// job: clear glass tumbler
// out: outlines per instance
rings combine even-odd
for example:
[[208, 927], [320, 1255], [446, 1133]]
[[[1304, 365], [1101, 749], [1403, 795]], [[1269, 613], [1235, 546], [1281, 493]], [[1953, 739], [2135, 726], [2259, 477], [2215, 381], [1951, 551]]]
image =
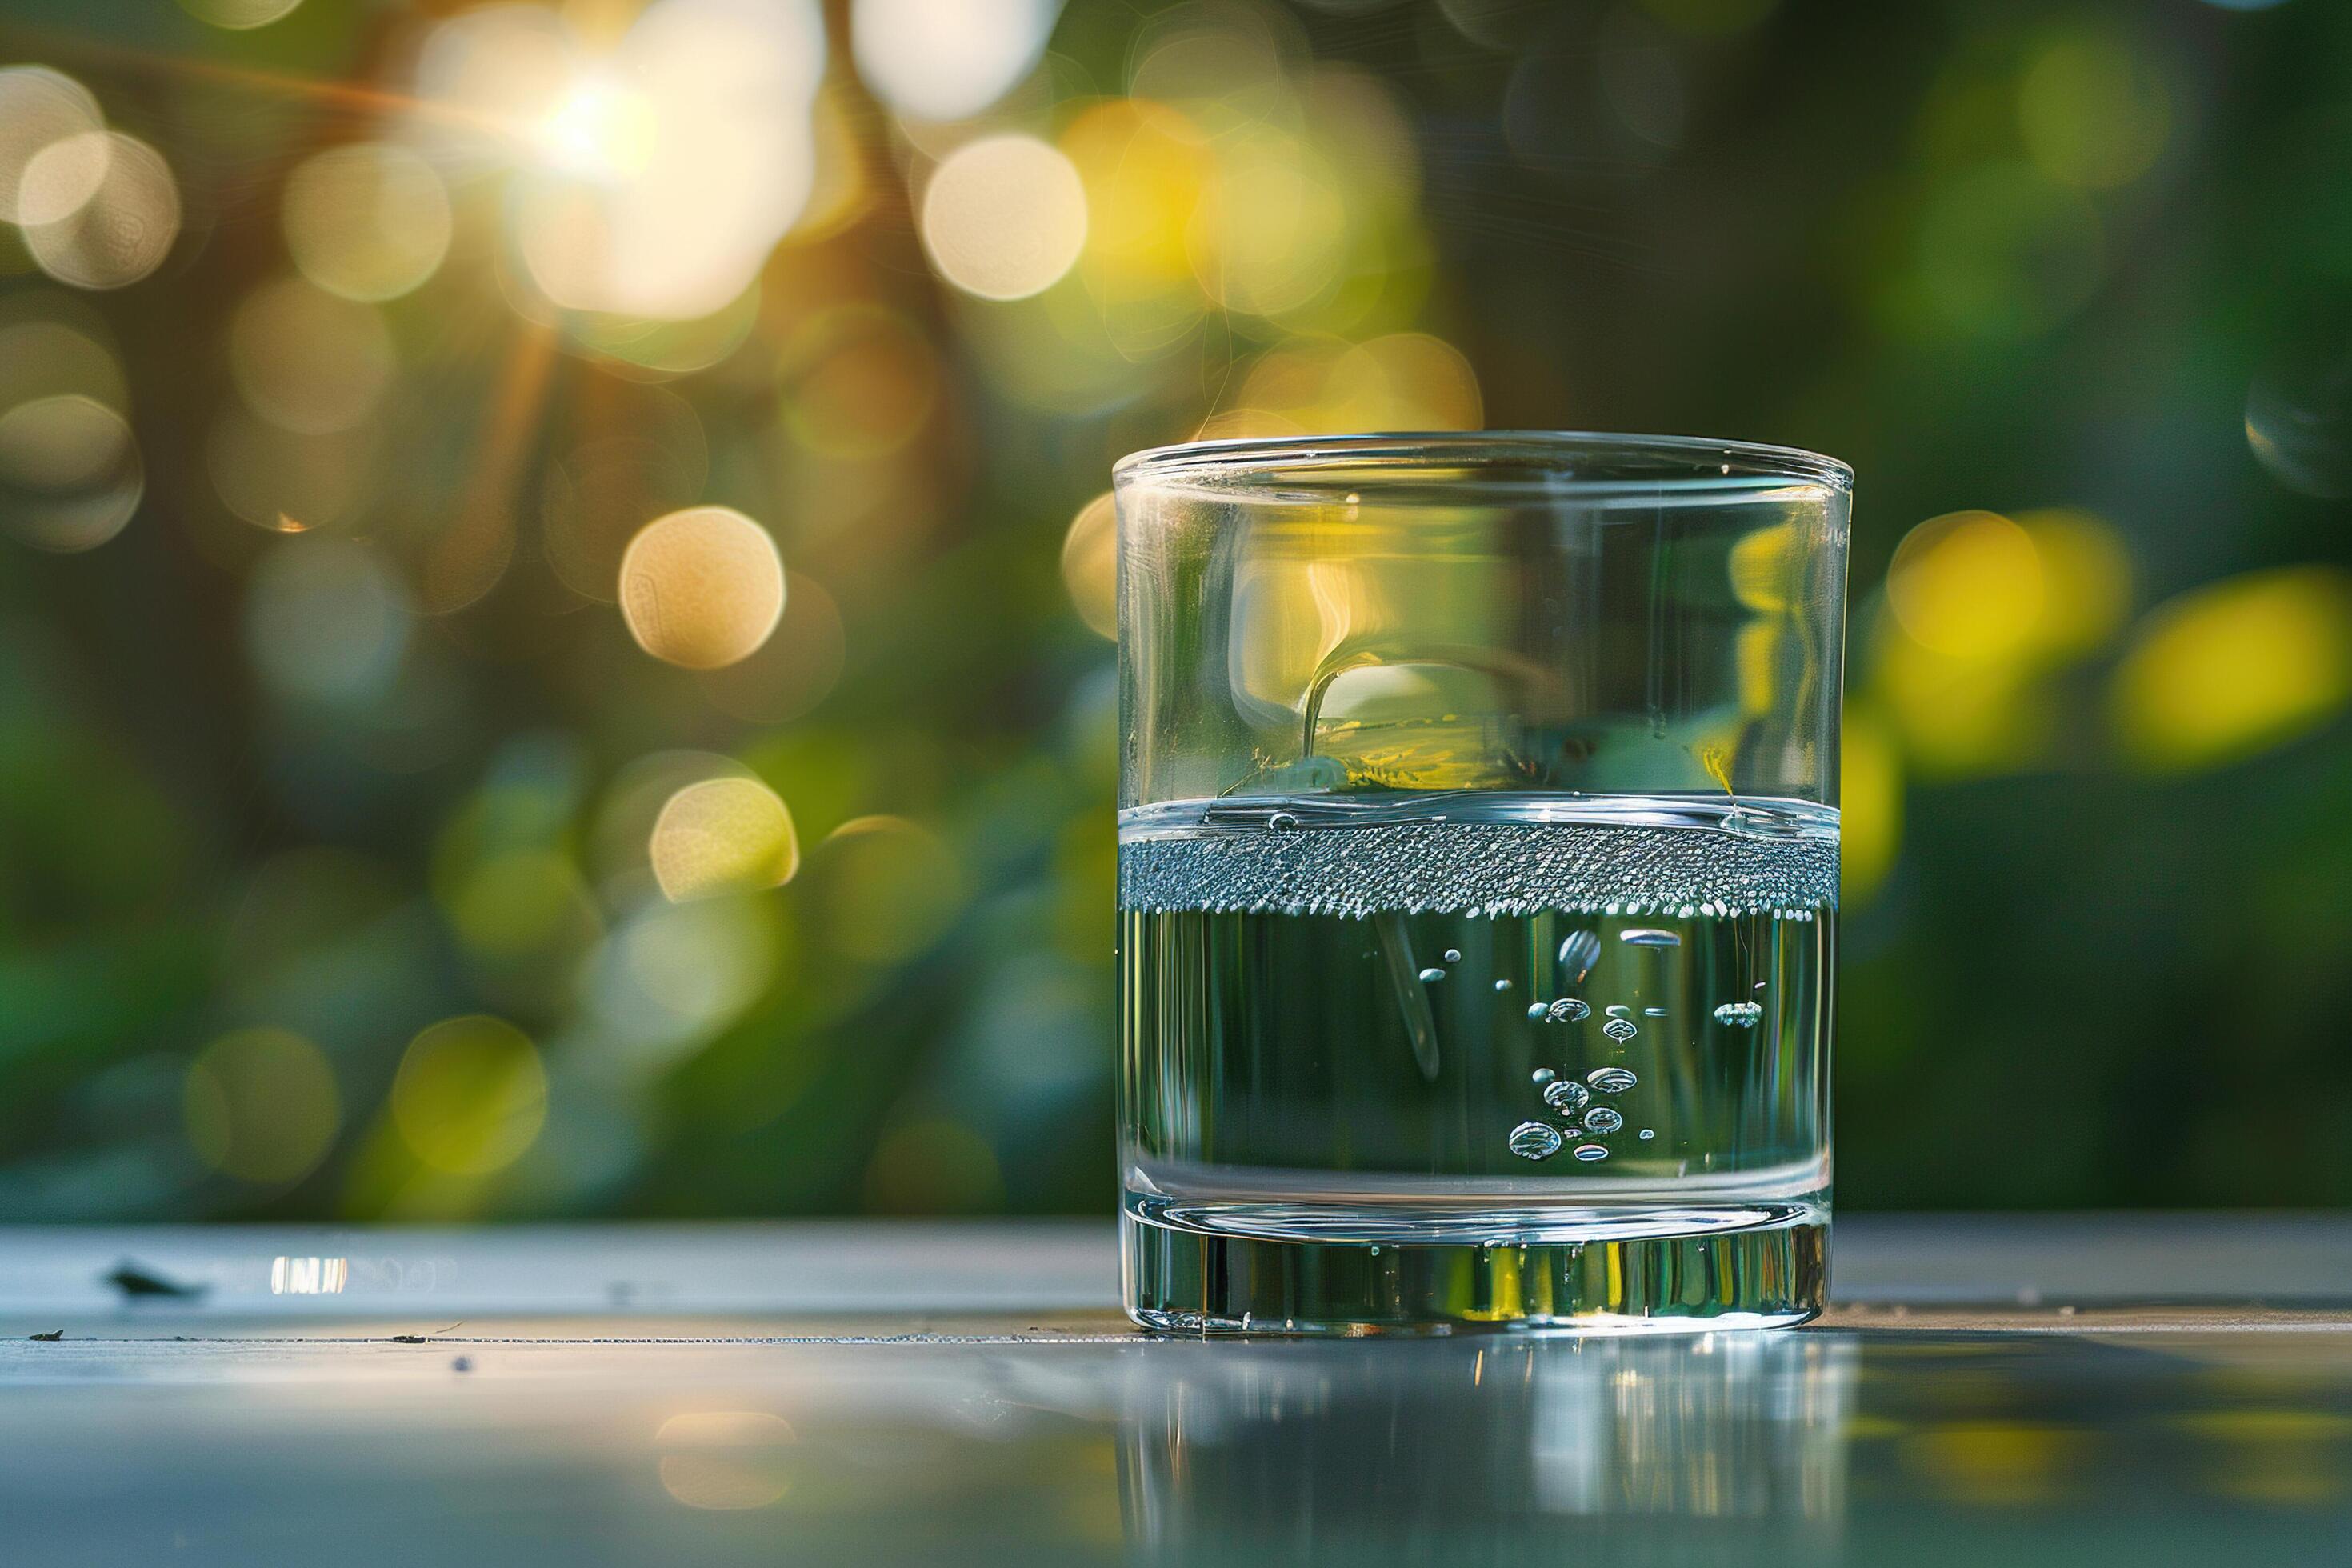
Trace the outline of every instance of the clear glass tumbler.
[[1137, 454], [1118, 466], [1121, 709], [1119, 1147], [1125, 1303], [1148, 1327], [1204, 1331], [1440, 1331], [1482, 1326], [1664, 1330], [1799, 1323], [1821, 1310], [1831, 1187], [1828, 1072], [1839, 834], [1836, 795], [1850, 469], [1795, 450], [1700, 439], [1497, 433], [1216, 442]]

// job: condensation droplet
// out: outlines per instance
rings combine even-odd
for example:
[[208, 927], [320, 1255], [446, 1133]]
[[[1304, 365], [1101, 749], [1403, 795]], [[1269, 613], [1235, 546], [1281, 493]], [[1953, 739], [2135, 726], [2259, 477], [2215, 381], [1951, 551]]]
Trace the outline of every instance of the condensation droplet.
[[1549, 1022], [1559, 1023], [1578, 1021], [1589, 1016], [1591, 1010], [1588, 1005], [1577, 998], [1561, 998], [1550, 1004], [1546, 1016]]
[[1608, 1106], [1593, 1106], [1583, 1114], [1583, 1124], [1587, 1131], [1598, 1134], [1605, 1134], [1620, 1130], [1623, 1124], [1622, 1114]]
[[1603, 1033], [1612, 1039], [1621, 1042], [1633, 1038], [1638, 1032], [1638, 1026], [1626, 1017], [1609, 1020], [1603, 1026]]
[[1634, 1071], [1620, 1067], [1606, 1067], [1594, 1069], [1587, 1075], [1586, 1080], [1594, 1091], [1610, 1094], [1622, 1093], [1635, 1087], [1638, 1080]]
[[1764, 1012], [1760, 1004], [1750, 1001], [1727, 1003], [1718, 1005], [1712, 1015], [1717, 1022], [1732, 1027], [1746, 1028], [1755, 1026]]
[[1681, 937], [1674, 931], [1654, 928], [1629, 928], [1620, 933], [1620, 940], [1629, 945], [1656, 947], [1677, 947], [1681, 945]]
[[1585, 1086], [1571, 1079], [1558, 1079], [1545, 1086], [1542, 1096], [1548, 1105], [1565, 1115], [1573, 1115], [1583, 1108], [1591, 1097]]
[[1512, 1152], [1528, 1160], [1542, 1160], [1555, 1154], [1562, 1145], [1563, 1138], [1559, 1131], [1543, 1123], [1529, 1121], [1518, 1124], [1508, 1136], [1507, 1143]]
[[1577, 1146], [1573, 1152], [1575, 1159], [1583, 1162], [1592, 1162], [1608, 1158], [1609, 1152], [1603, 1145], [1588, 1143]]
[[1558, 951], [1558, 958], [1571, 983], [1581, 983], [1600, 957], [1601, 943], [1597, 935], [1590, 930], [1580, 929], [1572, 932], [1562, 941]]

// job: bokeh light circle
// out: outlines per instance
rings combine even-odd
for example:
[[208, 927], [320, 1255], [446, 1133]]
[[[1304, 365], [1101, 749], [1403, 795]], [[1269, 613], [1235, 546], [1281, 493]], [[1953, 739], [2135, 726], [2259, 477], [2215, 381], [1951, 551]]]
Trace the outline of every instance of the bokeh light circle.
[[1033, 136], [1006, 134], [983, 138], [955, 149], [934, 172], [921, 205], [922, 243], [943, 278], [960, 289], [984, 299], [1010, 301], [1040, 293], [1068, 273], [1085, 245], [1087, 228], [1087, 194], [1075, 166], [1063, 153]]
[[56, 222], [29, 226], [23, 230], [26, 247], [43, 270], [59, 282], [95, 291], [122, 288], [144, 279], [161, 265], [179, 232], [182, 213], [177, 187], [166, 162], [152, 146], [120, 132], [108, 132], [104, 174], [93, 193], [71, 216]]
[[621, 562], [618, 600], [630, 632], [646, 653], [691, 669], [715, 669], [746, 658], [766, 642], [784, 610], [785, 581], [781, 555], [768, 532], [740, 512], [724, 507], [700, 506], [674, 512], [647, 524], [632, 541]]
[[448, 194], [437, 171], [419, 154], [396, 143], [363, 142], [330, 149], [305, 161], [289, 176], [281, 216], [288, 246], [297, 268], [317, 288], [347, 300], [373, 302], [396, 298], [417, 288], [438, 268], [451, 243], [453, 217]]
[[254, 1183], [280, 1184], [297, 1180], [316, 1167], [331, 1145], [340, 1122], [341, 1101], [332, 1068], [317, 1044], [288, 1029], [266, 1027], [239, 1030], [213, 1041], [190, 1064], [184, 1087], [184, 1114], [188, 1141], [205, 1163], [227, 1175]]
[[800, 864], [800, 847], [791, 813], [783, 801], [757, 779], [731, 776], [707, 780], [681, 788], [664, 805], [650, 838], [647, 854], [663, 895], [676, 902], [729, 892], [751, 891], [780, 886], [791, 879]]
[[1039, 60], [1059, 8], [1059, 0], [853, 0], [850, 39], [859, 74], [875, 93], [898, 113], [919, 121], [946, 121], [968, 119], [1005, 95]]
[[446, 1020], [418, 1034], [404, 1053], [390, 1096], [394, 1122], [403, 1141], [423, 1165], [451, 1175], [478, 1176], [493, 1173], [517, 1160], [537, 1138], [546, 1117], [547, 1079], [537, 1048], [522, 1031], [502, 1019], [479, 1015]]
[[1993, 511], [1971, 510], [1947, 514], [1919, 524], [1900, 542], [1887, 572], [1886, 604], [1906, 633], [1923, 647], [1956, 658], [1992, 658], [2011, 653], [2026, 642], [2043, 610], [2045, 587], [2040, 557], [2032, 537], [2016, 522]]
[[247, 405], [268, 422], [299, 433], [319, 434], [352, 428], [367, 419], [391, 384], [397, 367], [392, 337], [373, 307], [325, 292], [299, 278], [285, 278], [257, 289], [237, 310], [231, 327], [228, 356], [233, 378]]
[[1078, 511], [1066, 532], [1060, 560], [1065, 586], [1082, 622], [1102, 637], [1116, 641], [1117, 630], [1115, 571], [1117, 548], [1115, 499], [1108, 491], [1093, 499]]
[[120, 532], [134, 514], [144, 491], [144, 469], [135, 437], [120, 413], [91, 397], [76, 393], [25, 400], [0, 414], [0, 528], [20, 542], [54, 552], [79, 552], [104, 543]]

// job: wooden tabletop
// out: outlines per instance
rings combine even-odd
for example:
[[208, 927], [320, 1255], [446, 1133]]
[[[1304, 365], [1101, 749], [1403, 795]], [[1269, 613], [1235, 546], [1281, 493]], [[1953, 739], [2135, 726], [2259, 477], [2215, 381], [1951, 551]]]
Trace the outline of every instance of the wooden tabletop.
[[10, 1563], [2352, 1563], [2352, 1218], [2202, 1215], [1841, 1218], [1834, 1244], [1837, 1307], [1821, 1325], [1794, 1332], [1629, 1340], [1496, 1335], [1448, 1341], [1187, 1341], [1138, 1335], [1118, 1314], [1111, 1231], [1096, 1223], [711, 1225], [387, 1231], [239, 1227], [14, 1230], [0, 1238], [0, 1537]]

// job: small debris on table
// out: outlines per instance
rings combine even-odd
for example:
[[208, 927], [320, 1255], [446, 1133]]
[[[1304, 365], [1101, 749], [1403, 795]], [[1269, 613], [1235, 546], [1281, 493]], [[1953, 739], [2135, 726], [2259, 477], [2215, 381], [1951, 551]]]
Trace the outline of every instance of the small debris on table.
[[453, 1371], [462, 1373], [471, 1372], [473, 1364], [469, 1357], [461, 1355], [455, 1358], [451, 1363]]

